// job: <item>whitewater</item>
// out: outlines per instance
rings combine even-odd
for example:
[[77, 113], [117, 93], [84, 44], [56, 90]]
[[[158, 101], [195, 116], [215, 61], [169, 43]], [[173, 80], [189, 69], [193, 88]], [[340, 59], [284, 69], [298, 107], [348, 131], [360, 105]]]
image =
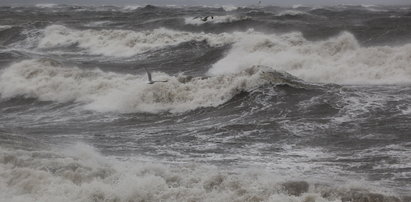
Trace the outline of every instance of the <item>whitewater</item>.
[[[77, 6], [50, 4], [39, 4], [33, 7], [0, 7], [0, 133], [0, 201], [188, 201], [361, 202], [407, 202], [411, 200], [411, 65], [410, 8], [382, 7], [373, 5], [322, 7], [293, 6], [289, 8], [252, 6], [194, 7], [129, 5], [124, 7], [108, 6]], [[153, 80], [168, 80], [149, 85], [145, 68], [152, 72]], [[199, 20], [196, 16], [215, 16], [206, 22]]]

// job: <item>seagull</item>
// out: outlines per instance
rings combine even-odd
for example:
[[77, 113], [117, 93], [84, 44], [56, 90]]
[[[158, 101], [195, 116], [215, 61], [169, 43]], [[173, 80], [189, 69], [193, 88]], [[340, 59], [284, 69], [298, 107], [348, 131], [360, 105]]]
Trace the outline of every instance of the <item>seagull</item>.
[[156, 82], [168, 82], [168, 80], [158, 81], [154, 81], [152, 80], [152, 76], [150, 72], [145, 68], [144, 68], [147, 73], [149, 83], [148, 81], [148, 84], [154, 84]]
[[195, 19], [199, 18], [201, 20], [205, 22], [207, 21], [209, 17], [211, 17], [211, 19], [215, 19], [214, 18], [213, 16], [206, 16], [204, 17], [198, 16], [193, 19]]

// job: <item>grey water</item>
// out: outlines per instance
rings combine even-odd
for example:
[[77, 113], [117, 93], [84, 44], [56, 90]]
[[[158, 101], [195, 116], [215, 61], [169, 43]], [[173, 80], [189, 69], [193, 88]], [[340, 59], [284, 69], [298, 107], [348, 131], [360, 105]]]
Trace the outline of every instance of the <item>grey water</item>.
[[[312, 7], [160, 7], [151, 5], [140, 7], [41, 5], [35, 7], [0, 7], [0, 201], [7, 201], [411, 201], [411, 8], [403, 7], [356, 6]], [[147, 84], [145, 67], [153, 73], [153, 80], [169, 80], [163, 83]], [[195, 16], [215, 16], [205, 23]]]

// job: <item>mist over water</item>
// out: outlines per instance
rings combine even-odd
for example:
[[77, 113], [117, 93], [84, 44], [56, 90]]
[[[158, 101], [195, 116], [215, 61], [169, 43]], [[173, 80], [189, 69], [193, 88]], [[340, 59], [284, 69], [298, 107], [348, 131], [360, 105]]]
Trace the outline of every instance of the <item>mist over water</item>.
[[[277, 201], [394, 202], [411, 200], [411, 67], [411, 8], [390, 6], [352, 5], [313, 7], [298, 5], [291, 7], [232, 6], [196, 7], [127, 5], [123, 6], [74, 6], [54, 4], [39, 4], [35, 6], [0, 7], [0, 201]], [[150, 70], [154, 81], [168, 81], [148, 84], [145, 68]], [[203, 22], [196, 16], [214, 16]]]

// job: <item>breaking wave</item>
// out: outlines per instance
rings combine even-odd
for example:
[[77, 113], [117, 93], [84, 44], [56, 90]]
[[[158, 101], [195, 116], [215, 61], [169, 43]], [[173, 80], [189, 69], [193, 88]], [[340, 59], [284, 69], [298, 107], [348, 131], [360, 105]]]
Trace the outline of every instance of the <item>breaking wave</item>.
[[208, 73], [211, 75], [218, 75], [228, 73], [233, 73], [241, 71], [252, 65], [261, 65], [273, 67], [274, 69], [287, 72], [306, 81], [318, 83], [359, 84], [398, 84], [411, 82], [411, 69], [409, 65], [411, 62], [411, 44], [391, 47], [387, 46], [362, 47], [351, 33], [344, 32], [337, 36], [321, 41], [309, 41], [304, 38], [301, 33], [290, 33], [281, 35], [271, 34], [272, 35], [254, 32], [249, 35], [244, 35], [242, 39], [234, 44], [232, 48], [224, 58], [215, 63]]
[[334, 185], [314, 183], [307, 181], [290, 181], [287, 176], [278, 176], [260, 169], [223, 169], [212, 166], [201, 165], [169, 164], [152, 163], [130, 159], [126, 161], [104, 156], [92, 147], [82, 143], [40, 151], [28, 151], [0, 148], [0, 201], [20, 201], [116, 201], [120, 202], [125, 201], [247, 201], [304, 202], [310, 201], [325, 202], [337, 202], [344, 201], [397, 202], [401, 200], [380, 190], [370, 191], [365, 183]]
[[[112, 47], [111, 41], [106, 39], [90, 42], [88, 38], [96, 35], [127, 41], [132, 39], [127, 39], [129, 33], [136, 44], [138, 40], [153, 40], [158, 44], [151, 44], [147, 46], [159, 46], [180, 41], [206, 38], [216, 44], [225, 43], [223, 39], [228, 39], [235, 42], [227, 55], [213, 65], [208, 73], [211, 77], [203, 78], [189, 78], [183, 75], [173, 76], [158, 72], [154, 72], [154, 78], [161, 80], [168, 80], [168, 83], [157, 83], [153, 85], [147, 85], [145, 73], [139, 75], [121, 74], [105, 72], [98, 69], [92, 70], [85, 70], [75, 67], [66, 67], [55, 61], [41, 59], [37, 60], [27, 60], [14, 64], [3, 70], [0, 76], [0, 93], [3, 98], [10, 98], [18, 96], [30, 97], [45, 101], [68, 102], [72, 101], [84, 103], [87, 109], [99, 111], [111, 111], [124, 113], [135, 112], [184, 112], [203, 107], [216, 107], [228, 101], [240, 92], [249, 91], [271, 81], [257, 68], [249, 68], [257, 65], [270, 67], [272, 71], [286, 72], [305, 81], [316, 83], [358, 84], [402, 84], [411, 82], [411, 44], [393, 47], [384, 46], [368, 47], [361, 47], [353, 35], [346, 32], [324, 41], [308, 41], [299, 33], [291, 33], [280, 35], [273, 34], [269, 35], [253, 31], [232, 33], [229, 38], [224, 35], [212, 34], [199, 35], [162, 29], [152, 31], [158, 35], [149, 39], [135, 32], [107, 30], [97, 31], [88, 30], [77, 33], [56, 32], [52, 30], [65, 30], [69, 28], [61, 26], [53, 26], [46, 29], [51, 29], [52, 34], [48, 35], [40, 42], [39, 47], [53, 47], [76, 42], [81, 46], [94, 51], [108, 51], [103, 46]], [[118, 49], [128, 49], [123, 46]], [[64, 40], [57, 41], [63, 36]]]
[[144, 6], [138, 5], [126, 5], [128, 6], [124, 6], [123, 9], [128, 11], [132, 11], [138, 9], [138, 8], [142, 8]]
[[261, 79], [261, 71], [257, 68], [251, 69], [234, 74], [203, 78], [194, 78], [183, 76], [172, 76], [159, 72], [153, 72], [153, 78], [160, 80], [169, 80], [165, 83], [156, 83], [152, 85], [147, 84], [145, 73], [141, 75], [135, 75], [111, 73], [104, 72], [98, 69], [92, 70], [83, 70], [76, 67], [65, 67], [54, 60], [41, 59], [39, 60], [27, 60], [14, 64], [3, 70], [0, 76], [0, 96], [5, 99], [20, 96], [34, 98], [44, 101], [69, 102], [73, 101], [86, 104], [86, 108], [99, 111], [112, 111], [128, 113], [133, 112], [149, 112], [154, 113], [167, 111], [172, 112], [183, 112], [202, 107], [214, 107], [226, 102], [242, 91], [249, 91], [267, 82], [267, 80]]
[[189, 17], [185, 18], [185, 24], [198, 25], [202, 25], [206, 23], [211, 23], [215, 24], [222, 23], [228, 23], [245, 20], [250, 19], [250, 17], [244, 16], [228, 15], [224, 15], [226, 16], [213, 16], [213, 19], [209, 18], [209, 20], [205, 22], [197, 18], [191, 17]]
[[222, 6], [223, 9], [228, 12], [233, 11], [238, 9], [238, 7], [231, 5], [226, 5]]
[[57, 4], [53, 4], [49, 3], [51, 4], [36, 4], [35, 7], [40, 8], [54, 8], [58, 6]]
[[[400, 46], [378, 46], [364, 47], [360, 45], [355, 37], [350, 32], [344, 32], [338, 35], [322, 41], [308, 41], [298, 32], [283, 34], [267, 34], [251, 30], [243, 32], [223, 33], [219, 34], [176, 31], [162, 28], [148, 31], [139, 32], [128, 30], [75, 30], [59, 25], [51, 25], [44, 30], [44, 36], [38, 40], [38, 48], [45, 50], [62, 47], [75, 46], [84, 50], [91, 54], [120, 57], [129, 57], [143, 52], [167, 47], [190, 41], [205, 41], [211, 46], [216, 47], [228, 44], [233, 44], [231, 50], [209, 70], [210, 75], [239, 72], [253, 65], [260, 65], [269, 66], [275, 69], [287, 72], [306, 81], [320, 83], [357, 84], [398, 84], [411, 82], [411, 70], [408, 65], [411, 61], [411, 43]], [[232, 16], [221, 19], [217, 17], [213, 20], [230, 20]], [[191, 20], [201, 20], [189, 18]]]
[[2, 31], [12, 28], [12, 26], [8, 25], [0, 25], [0, 31]]
[[51, 25], [44, 29], [44, 36], [41, 37], [38, 42], [38, 48], [43, 49], [61, 48], [75, 46], [83, 49], [92, 54], [121, 57], [129, 57], [139, 53], [166, 47], [189, 41], [206, 41], [212, 46], [217, 46], [231, 42], [228, 34], [214, 34], [196, 33], [177, 31], [162, 28], [139, 32], [128, 30], [76, 30], [60, 25]]
[[[239, 72], [253, 65], [260, 65], [269, 66], [275, 69], [287, 72], [306, 81], [320, 83], [355, 84], [399, 84], [411, 82], [411, 70], [408, 65], [411, 61], [411, 43], [400, 46], [376, 46], [364, 47], [360, 45], [355, 37], [350, 32], [344, 32], [338, 35], [322, 41], [308, 41], [298, 32], [283, 34], [267, 34], [250, 30], [243, 32], [224, 33], [218, 34], [177, 31], [161, 28], [153, 30], [139, 32], [128, 30], [75, 30], [59, 25], [51, 25], [44, 30], [44, 36], [38, 40], [38, 48], [43, 50], [76, 46], [91, 54], [119, 57], [129, 57], [147, 51], [159, 49], [190, 41], [206, 41], [210, 46], [217, 47], [228, 44], [233, 44], [231, 50], [209, 70], [210, 75]], [[229, 20], [230, 17], [225, 16], [224, 20]], [[219, 21], [218, 16], [214, 20]], [[189, 18], [191, 20], [201, 20]]]
[[309, 15], [311, 14], [302, 11], [296, 10], [284, 10], [277, 14], [277, 16], [296, 16], [305, 15]]

